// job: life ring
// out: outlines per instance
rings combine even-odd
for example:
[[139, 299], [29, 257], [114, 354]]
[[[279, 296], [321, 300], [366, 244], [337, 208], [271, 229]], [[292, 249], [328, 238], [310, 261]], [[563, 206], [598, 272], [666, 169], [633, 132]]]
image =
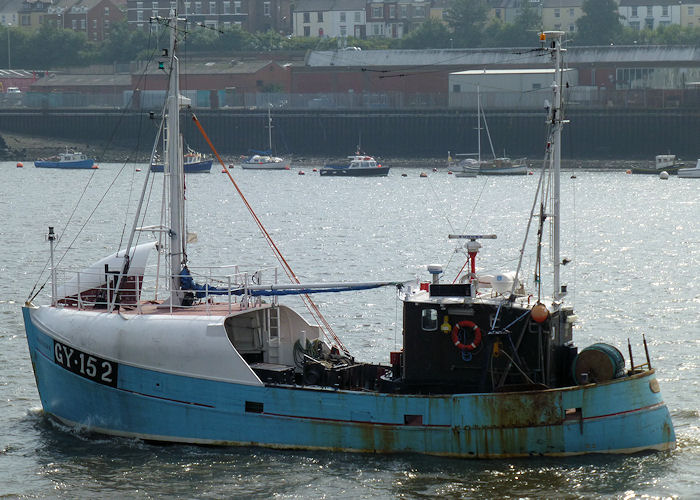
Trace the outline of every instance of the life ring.
[[[459, 349], [465, 351], [473, 351], [480, 345], [482, 337], [481, 330], [474, 322], [468, 320], [464, 320], [459, 322], [453, 327], [451, 337], [454, 345]], [[474, 333], [474, 338], [470, 344], [465, 344], [460, 341], [459, 336], [459, 330], [465, 327], [468, 327], [472, 329]]]

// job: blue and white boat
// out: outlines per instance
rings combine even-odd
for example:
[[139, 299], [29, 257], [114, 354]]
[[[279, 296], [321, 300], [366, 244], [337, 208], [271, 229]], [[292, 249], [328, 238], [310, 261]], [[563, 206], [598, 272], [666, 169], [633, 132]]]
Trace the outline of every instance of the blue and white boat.
[[348, 157], [349, 162], [341, 164], [328, 164], [319, 170], [320, 176], [335, 176], [358, 177], [368, 177], [387, 176], [391, 167], [381, 165], [373, 157], [362, 154], [358, 152], [354, 155]]
[[[648, 354], [643, 364], [627, 366], [620, 352], [612, 345], [596, 344], [578, 352], [572, 341], [572, 326], [577, 320], [559, 281], [559, 146], [563, 119], [561, 103], [562, 71], [557, 71], [549, 117], [549, 145], [537, 192], [553, 225], [553, 297], [535, 301], [541, 290], [525, 293], [519, 281], [520, 265], [514, 274], [479, 275], [475, 261], [481, 244], [494, 235], [450, 235], [463, 245], [470, 272], [455, 282], [440, 283], [441, 265], [428, 266], [431, 281], [301, 284], [290, 273], [292, 284], [266, 283], [263, 276], [277, 276], [271, 272], [241, 273], [226, 267], [197, 271], [187, 259], [181, 149], [169, 148], [167, 164], [176, 170], [168, 178], [168, 214], [164, 223], [133, 229], [125, 248], [58, 283], [64, 273], [54, 268], [55, 233], [49, 228], [52, 280], [50, 304], [35, 305], [37, 294], [30, 294], [23, 311], [30, 356], [44, 412], [66, 425], [102, 434], [167, 442], [386, 453], [408, 452], [469, 458], [492, 458], [617, 453], [674, 449], [675, 431]], [[387, 364], [356, 361], [313, 306], [315, 325], [279, 301], [279, 295], [300, 294], [311, 305], [310, 293], [346, 291], [381, 286], [396, 286], [403, 303], [403, 349], [387, 354]], [[176, 49], [177, 19], [159, 20], [171, 31], [170, 80], [167, 104], [168, 134], [178, 137], [177, 112], [186, 99], [179, 95]], [[145, 296], [154, 288], [147, 257], [164, 258], [168, 298]], [[541, 50], [560, 70], [563, 32], [549, 32]], [[136, 234], [160, 235], [164, 240], [136, 244]], [[544, 193], [545, 172], [552, 174], [553, 193]], [[147, 197], [146, 178], [139, 208]], [[545, 217], [539, 217], [541, 234]]]
[[88, 169], [97, 168], [94, 159], [88, 158], [83, 152], [77, 152], [66, 149], [66, 151], [54, 157], [34, 161], [35, 167], [42, 168], [83, 169]]
[[[183, 166], [185, 174], [192, 173], [210, 173], [213, 161], [214, 160], [201, 153], [190, 150], [184, 156], [184, 162]], [[165, 168], [164, 164], [160, 162], [151, 163], [151, 172], [164, 172]]]

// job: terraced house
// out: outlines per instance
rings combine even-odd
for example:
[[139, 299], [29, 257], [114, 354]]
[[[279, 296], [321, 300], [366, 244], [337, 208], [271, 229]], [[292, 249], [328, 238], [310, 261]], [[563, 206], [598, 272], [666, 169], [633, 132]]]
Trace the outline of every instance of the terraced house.
[[270, 30], [287, 34], [291, 31], [291, 0], [189, 0], [179, 3], [174, 0], [155, 0], [151, 1], [135, 0], [127, 0], [127, 17], [129, 25], [136, 29], [156, 29], [157, 27], [149, 22], [150, 17], [161, 16], [166, 16], [171, 9], [179, 5], [190, 22], [204, 25], [211, 28], [224, 29], [238, 26], [250, 32], [262, 32]]

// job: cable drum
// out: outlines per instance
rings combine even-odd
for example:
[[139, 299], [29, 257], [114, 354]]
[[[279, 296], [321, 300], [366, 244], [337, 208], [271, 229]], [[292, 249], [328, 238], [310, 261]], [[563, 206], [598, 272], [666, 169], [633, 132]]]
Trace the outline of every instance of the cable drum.
[[574, 380], [580, 385], [591, 383], [603, 382], [622, 377], [625, 375], [625, 361], [623, 355], [618, 349], [611, 345], [603, 343], [597, 343], [583, 349], [574, 360], [572, 368]]

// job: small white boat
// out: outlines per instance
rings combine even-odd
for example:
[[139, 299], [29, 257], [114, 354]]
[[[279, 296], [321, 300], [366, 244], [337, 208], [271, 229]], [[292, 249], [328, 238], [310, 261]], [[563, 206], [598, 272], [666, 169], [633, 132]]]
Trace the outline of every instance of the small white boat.
[[700, 178], [700, 159], [698, 159], [696, 165], [691, 168], [680, 168], [677, 172], [679, 178]]
[[254, 170], [287, 170], [290, 168], [288, 163], [283, 158], [270, 155], [265, 152], [252, 152], [254, 153], [241, 163], [240, 168]]
[[676, 174], [684, 165], [681, 161], [677, 159], [676, 155], [668, 154], [661, 155], [656, 155], [653, 167], [639, 166], [631, 167], [631, 173], [636, 174], [659, 174], [664, 171], [670, 174]]
[[270, 108], [268, 106], [268, 150], [262, 151], [250, 150], [250, 156], [243, 161], [240, 166], [244, 169], [257, 170], [289, 170], [290, 168], [289, 163], [282, 158], [272, 155], [272, 120]]

